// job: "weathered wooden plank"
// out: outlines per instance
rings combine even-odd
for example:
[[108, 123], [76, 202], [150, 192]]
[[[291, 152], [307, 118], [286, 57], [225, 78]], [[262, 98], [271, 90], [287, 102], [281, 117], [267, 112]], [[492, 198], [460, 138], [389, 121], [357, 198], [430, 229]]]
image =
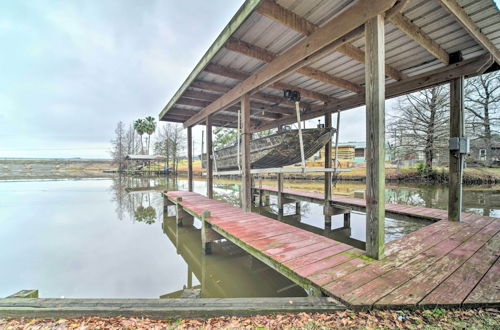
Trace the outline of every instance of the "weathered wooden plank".
[[[339, 254], [329, 259], [330, 263], [328, 268], [325, 268], [314, 273], [308, 276], [312, 282], [320, 286], [324, 286], [325, 284], [330, 283], [339, 279], [355, 271], [360, 268], [365, 266], [370, 261], [365, 258], [359, 258], [357, 253], [349, 253], [349, 249], [348, 251]], [[304, 270], [305, 274], [309, 274], [310, 270]], [[326, 260], [324, 262], [326, 265]]]
[[489, 225], [495, 228], [494, 232], [488, 231], [488, 226], [470, 238], [463, 244], [455, 248], [438, 261], [425, 268], [424, 272], [420, 273], [404, 284], [396, 289], [380, 300], [375, 303], [379, 306], [386, 305], [415, 305], [421, 301], [424, 297], [441, 283], [445, 279], [449, 276], [486, 243], [496, 232], [500, 228], [494, 223]]
[[478, 284], [470, 294], [464, 301], [464, 305], [483, 305], [492, 303], [498, 305], [500, 298], [500, 259], [497, 259], [492, 267], [488, 271]]
[[461, 304], [476, 286], [491, 267], [500, 256], [500, 235], [498, 234], [483, 246], [469, 259], [461, 266], [418, 304], [421, 306], [453, 305], [457, 306]]
[[352, 303], [367, 306], [371, 306], [376, 302], [423, 271], [428, 267], [451, 251], [459, 246], [473, 235], [481, 229], [464, 226], [464, 229], [442, 241], [440, 243], [410, 259], [407, 263], [395, 268], [360, 287], [346, 294], [345, 299]]
[[416, 255], [432, 247], [462, 228], [459, 224], [444, 221], [429, 226], [390, 243], [387, 256], [382, 262], [373, 262], [337, 280], [324, 285], [326, 290], [333, 293], [338, 297], [344, 299], [344, 295], [366, 284], [372, 280], [393, 269], [407, 262]]

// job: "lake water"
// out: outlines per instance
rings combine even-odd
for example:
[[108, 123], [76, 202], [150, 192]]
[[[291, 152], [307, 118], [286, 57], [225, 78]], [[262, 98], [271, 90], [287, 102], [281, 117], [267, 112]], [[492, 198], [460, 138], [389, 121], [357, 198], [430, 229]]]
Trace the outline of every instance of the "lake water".
[[[38, 289], [41, 297], [96, 298], [139, 298], [178, 297], [185, 288], [201, 288], [202, 297], [231, 297], [304, 296], [305, 292], [287, 279], [228, 242], [221, 242], [215, 245], [213, 255], [202, 256], [198, 220], [193, 227], [177, 228], [170, 214], [163, 214], [162, 189], [187, 189], [187, 181], [181, 178], [177, 180], [116, 177], [112, 179], [51, 180], [26, 181], [0, 181], [0, 297], [4, 297], [23, 289]], [[364, 242], [364, 215], [359, 213], [352, 214], [350, 230], [332, 231], [324, 228], [324, 218], [321, 205], [301, 203], [301, 217], [295, 216], [295, 205], [286, 207], [282, 221], [358, 246]], [[387, 186], [388, 201], [446, 209], [447, 189], [440, 186]], [[465, 188], [464, 195], [464, 210], [480, 214], [500, 217], [500, 187], [481, 187]], [[386, 240], [390, 241], [425, 226], [429, 222], [386, 219]], [[235, 181], [215, 181], [215, 197], [237, 205], [240, 191]], [[364, 184], [344, 184], [338, 183], [333, 193], [357, 197], [363, 197]], [[321, 191], [322, 182], [287, 181], [284, 186]], [[205, 194], [205, 181], [194, 181], [194, 191]], [[278, 209], [272, 207], [256, 211], [275, 217]], [[333, 217], [332, 229], [342, 227], [342, 215]]]

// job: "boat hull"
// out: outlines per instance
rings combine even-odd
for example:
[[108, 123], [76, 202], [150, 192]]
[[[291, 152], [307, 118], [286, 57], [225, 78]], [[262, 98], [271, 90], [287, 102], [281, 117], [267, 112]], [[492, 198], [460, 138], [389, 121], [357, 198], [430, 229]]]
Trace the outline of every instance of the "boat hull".
[[[250, 144], [250, 157], [252, 169], [280, 167], [294, 164], [301, 162], [301, 155], [298, 130], [287, 130], [265, 137], [252, 140]], [[317, 128], [313, 129], [303, 129], [302, 132], [304, 144], [304, 153], [306, 159], [312, 156], [324, 146], [329, 141], [330, 141], [334, 131], [332, 128]], [[215, 151], [214, 156], [214, 167], [216, 171], [227, 170], [234, 170], [238, 169], [237, 145], [235, 145]]]

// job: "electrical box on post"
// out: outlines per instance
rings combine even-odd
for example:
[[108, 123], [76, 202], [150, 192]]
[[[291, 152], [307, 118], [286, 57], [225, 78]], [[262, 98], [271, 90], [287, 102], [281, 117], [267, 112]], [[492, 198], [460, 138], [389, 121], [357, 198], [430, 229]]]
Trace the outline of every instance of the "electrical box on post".
[[470, 147], [469, 138], [467, 137], [461, 137], [463, 138], [458, 137], [454, 137], [449, 139], [449, 150], [454, 151], [459, 151], [459, 153], [464, 154], [468, 154], [470, 151]]

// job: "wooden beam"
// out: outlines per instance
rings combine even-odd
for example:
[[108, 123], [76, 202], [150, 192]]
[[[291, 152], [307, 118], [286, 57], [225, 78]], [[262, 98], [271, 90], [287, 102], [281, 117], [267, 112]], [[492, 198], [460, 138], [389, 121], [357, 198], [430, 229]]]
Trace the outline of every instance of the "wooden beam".
[[452, 15], [458, 22], [480, 46], [489, 52], [494, 58], [497, 63], [500, 64], [500, 51], [491, 41], [488, 37], [484, 35], [474, 22], [468, 15], [462, 7], [454, 0], [438, 0], [442, 7]]
[[[449, 155], [449, 195], [448, 216], [449, 220], [456, 221], [461, 221], [462, 201], [462, 190], [463, 168], [465, 154], [461, 154], [459, 150], [450, 150]], [[464, 138], [464, 96], [463, 94], [464, 80], [462, 76], [450, 82], [450, 138]]]
[[192, 127], [188, 127], [187, 130], [187, 153], [188, 173], [188, 191], [192, 192], [193, 190], [193, 167], [192, 160], [193, 162], [192, 155], [192, 148], [193, 144], [192, 137]]
[[396, 13], [388, 18], [389, 21], [399, 29], [429, 52], [438, 59], [444, 63], [449, 65], [449, 54], [436, 42], [417, 26], [413, 23], [407, 18], [400, 13]]
[[384, 133], [385, 123], [385, 89], [384, 60], [385, 56], [384, 45], [384, 19], [382, 14], [370, 19], [365, 25], [366, 49], [365, 77], [366, 85], [366, 140], [367, 146], [366, 151], [366, 251], [368, 256], [377, 259], [382, 259], [384, 254], [384, 231], [385, 209], [385, 137]]
[[[304, 97], [325, 102], [331, 102], [336, 101], [336, 99], [324, 94], [312, 91], [292, 85], [284, 83], [275, 83], [268, 86], [267, 87], [281, 91], [284, 89], [291, 89], [296, 90], [300, 92], [302, 97]], [[206, 67], [205, 71], [214, 74], [242, 81], [248, 79], [251, 75], [247, 73], [243, 72], [230, 68], [215, 64], [211, 64]]]
[[[428, 72], [408, 78], [402, 81], [391, 83], [386, 86], [386, 98], [392, 98], [434, 86], [439, 85], [461, 76], [471, 77], [484, 73], [494, 62], [493, 57], [488, 54], [487, 54], [453, 64]], [[340, 100], [336, 103], [328, 104], [324, 106], [314, 106], [307, 112], [301, 115], [301, 119], [306, 120], [323, 116], [328, 110], [333, 112], [346, 110], [365, 105], [365, 95], [354, 95]], [[291, 124], [295, 122], [293, 118], [284, 118], [267, 123], [263, 123], [256, 127], [255, 131], [260, 131]]]
[[243, 212], [251, 212], [252, 198], [251, 188], [250, 157], [250, 142], [251, 138], [250, 119], [250, 99], [248, 94], [245, 94], [241, 99], [241, 106], [242, 128], [242, 150], [241, 148], [242, 156], [241, 160], [242, 162], [241, 170], [242, 168], [242, 179], [241, 196], [242, 200], [241, 203]]
[[[318, 29], [319, 27], [310, 22], [304, 18], [283, 7], [271, 0], [263, 0], [260, 6], [255, 10], [260, 14], [276, 21], [298, 32], [308, 36]], [[335, 50], [363, 64], [365, 56], [364, 52], [351, 44], [347, 43], [340, 46]], [[386, 65], [386, 75], [396, 80], [400, 80], [407, 77], [405, 74], [389, 65]]]
[[299, 42], [277, 57], [271, 62], [242, 82], [208, 106], [202, 110], [199, 114], [194, 116], [183, 125], [187, 126], [193, 126], [211, 114], [224, 109], [238, 101], [242, 95], [255, 92], [260, 89], [270, 85], [281, 79], [292, 72], [308, 64], [308, 60], [324, 48], [336, 42], [342, 40], [343, 36], [363, 25], [366, 20], [391, 8], [395, 0], [358, 0], [330, 21], [307, 37]]
[[[221, 84], [199, 80], [192, 82], [191, 87], [192, 87], [209, 91], [216, 92], [223, 94], [230, 90], [231, 87]], [[281, 96], [273, 95], [261, 92], [259, 92], [252, 95], [252, 98], [276, 104], [280, 104], [294, 108], [294, 103], [287, 101]]]
[[[194, 99], [184, 97], [178, 98], [177, 104], [184, 105], [192, 106], [196, 107], [203, 108], [211, 104], [211, 102], [206, 100]], [[262, 109], [257, 108], [255, 112], [263, 119], [277, 119], [281, 117], [276, 114], [277, 109], [274, 113], [268, 113], [262, 114]], [[225, 113], [229, 115], [233, 115], [236, 119], [238, 108], [237, 106], [232, 106], [227, 108]], [[288, 110], [284, 113], [290, 113]], [[193, 113], [193, 116], [197, 114], [198, 113]], [[231, 112], [228, 111], [233, 111]]]
[[[170, 111], [167, 113], [169, 114], [164, 117], [164, 120], [172, 122], [176, 122], [183, 123], [192, 116], [186, 115], [181, 115], [173, 113], [170, 113]], [[212, 123], [215, 127], [216, 126], [234, 128], [237, 126], [235, 122], [222, 121], [213, 119]]]
[[209, 115], [206, 119], [206, 139], [207, 171], [207, 197], [213, 199], [213, 157], [212, 148], [213, 144], [212, 137], [212, 119]]
[[[339, 78], [311, 67], [303, 67], [295, 71], [298, 73], [316, 80], [350, 91], [357, 93], [361, 93], [362, 89], [361, 86], [344, 79]], [[235, 38], [230, 38], [224, 47], [230, 50], [259, 60], [268, 63], [275, 59], [278, 55], [264, 49]]]
[[[276, 105], [269, 104], [256, 101], [251, 101], [251, 108], [257, 110], [261, 111], [265, 111], [273, 113], [284, 114], [294, 114], [294, 110], [291, 108], [287, 108]], [[209, 101], [208, 104], [214, 101], [220, 97], [220, 95], [192, 90], [186, 90], [183, 95], [184, 97], [198, 99], [204, 101]], [[234, 107], [235, 111], [238, 107]]]

